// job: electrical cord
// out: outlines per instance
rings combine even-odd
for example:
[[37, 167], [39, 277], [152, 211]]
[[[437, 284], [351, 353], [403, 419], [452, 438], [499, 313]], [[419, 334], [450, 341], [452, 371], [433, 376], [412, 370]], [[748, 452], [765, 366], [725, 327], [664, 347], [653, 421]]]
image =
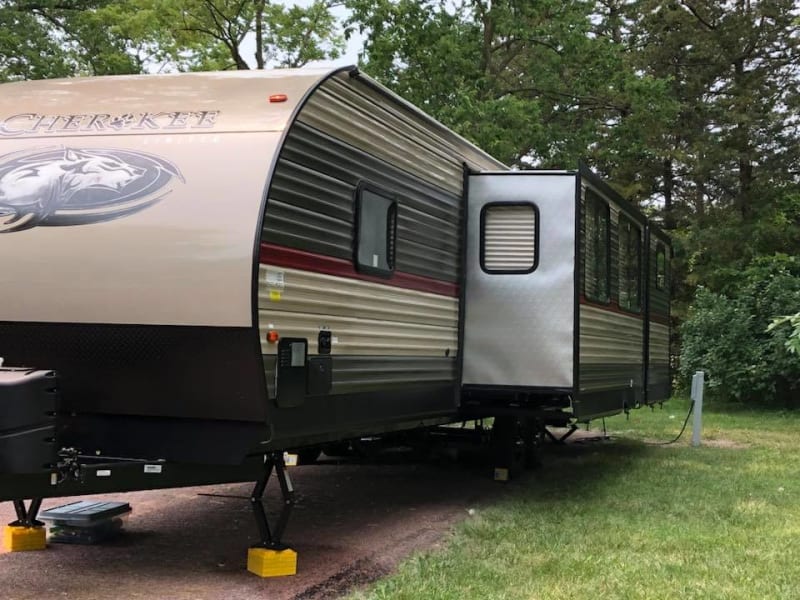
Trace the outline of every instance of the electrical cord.
[[665, 442], [654, 442], [647, 444], [650, 445], [660, 446], [665, 445], [670, 445], [676, 443], [680, 439], [684, 432], [688, 423], [688, 421], [694, 409], [695, 402], [696, 401], [692, 400], [689, 407], [687, 414], [682, 427], [680, 431], [675, 438], [669, 441]]

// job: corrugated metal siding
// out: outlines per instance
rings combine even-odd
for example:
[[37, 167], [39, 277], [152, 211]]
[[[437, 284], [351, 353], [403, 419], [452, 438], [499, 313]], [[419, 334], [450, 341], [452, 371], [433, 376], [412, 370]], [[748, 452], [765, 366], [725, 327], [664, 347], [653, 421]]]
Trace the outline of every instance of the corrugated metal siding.
[[649, 346], [649, 364], [661, 363], [666, 365], [669, 361], [669, 328], [665, 325], [651, 321], [649, 325], [650, 329]]
[[600, 364], [582, 365], [580, 376], [580, 385], [579, 390], [582, 395], [613, 390], [626, 389], [631, 389], [631, 382], [633, 382], [633, 388], [641, 388], [643, 384], [642, 370], [640, 366], [624, 363], [604, 363]]
[[580, 305], [580, 356], [581, 364], [610, 362], [628, 362], [642, 364], [643, 358], [642, 354], [643, 342], [642, 319], [596, 308], [591, 306]]
[[458, 136], [442, 125], [434, 121], [403, 100], [396, 97], [396, 101], [387, 101], [387, 95], [366, 84], [361, 78], [353, 79], [346, 73], [340, 73], [335, 77], [328, 80], [321, 87], [322, 93], [327, 93], [349, 104], [368, 115], [380, 115], [385, 122], [389, 124], [392, 132], [398, 131], [427, 152], [434, 154], [441, 160], [452, 162], [454, 157], [458, 157], [457, 163], [466, 162], [474, 171], [497, 170], [507, 170], [506, 166]]
[[356, 89], [337, 78], [327, 80], [309, 100], [299, 116], [298, 120], [384, 161], [394, 165], [422, 180], [455, 194], [460, 194], [461, 162], [458, 155], [434, 145], [429, 132], [414, 125], [405, 115], [387, 109], [386, 102], [376, 103]]
[[[271, 322], [282, 337], [303, 337], [309, 340], [309, 352], [316, 353], [316, 340], [322, 325], [330, 328], [334, 337], [333, 352], [340, 354], [445, 356], [455, 352], [457, 345], [456, 331], [426, 325], [369, 319], [348, 318], [325, 315], [295, 313], [271, 310], [268, 314], [268, 323], [263, 320], [260, 329], [260, 335], [263, 340]], [[275, 347], [262, 342], [262, 351], [272, 353]]]
[[[387, 388], [445, 385], [453, 384], [456, 377], [456, 358], [372, 356], [332, 356], [332, 394], [350, 394], [380, 390]], [[270, 397], [275, 395], [275, 355], [264, 355], [264, 364]]]
[[458, 280], [460, 226], [462, 211], [460, 196], [434, 187], [395, 167], [304, 124], [296, 123], [288, 136], [273, 177], [264, 224], [264, 241], [347, 259], [353, 257], [354, 197], [358, 183], [365, 180], [398, 199], [398, 234], [396, 270], [453, 282]]
[[585, 305], [580, 305], [580, 344], [579, 354], [580, 365], [579, 374], [581, 391], [596, 391], [629, 386], [632, 379], [635, 385], [642, 385], [643, 345], [643, 324], [641, 319]]
[[[265, 341], [266, 331], [272, 327], [283, 337], [303, 337], [309, 339], [309, 353], [317, 354], [317, 338], [321, 327], [329, 328], [336, 339], [332, 349], [333, 354], [431, 356], [440, 357], [457, 355], [457, 333], [458, 307], [456, 298], [386, 286], [380, 284], [298, 270], [261, 265], [259, 276], [260, 336], [263, 354], [275, 354], [276, 346]], [[280, 287], [268, 284], [267, 273], [272, 273], [271, 281], [275, 281], [278, 273], [282, 274]]]
[[[352, 261], [354, 252], [355, 194], [362, 182], [397, 200], [396, 271], [456, 283], [460, 280], [461, 237], [463, 213], [463, 162], [475, 169], [496, 169], [505, 167], [397, 98], [368, 86], [364, 81], [342, 74], [327, 80], [308, 100], [288, 132], [272, 178], [262, 236], [264, 242]], [[272, 267], [261, 267], [258, 304], [261, 339], [271, 326], [282, 336], [307, 337], [311, 355], [317, 352], [318, 331], [324, 326], [333, 332], [333, 395], [408, 386], [455, 385], [456, 377], [458, 299], [341, 277], [284, 269], [284, 283], [279, 290], [266, 285], [266, 271]], [[270, 387], [275, 384], [274, 347], [264, 343], [262, 347]]]
[[490, 206], [485, 209], [483, 235], [483, 256], [484, 266], [487, 270], [508, 271], [525, 271], [531, 269], [535, 263], [536, 238], [536, 212], [532, 206], [499, 206]]
[[[376, 283], [288, 268], [261, 265], [259, 276], [259, 304], [273, 309], [278, 308], [283, 311], [310, 314], [320, 314], [359, 318], [396, 319], [401, 315], [400, 320], [449, 328], [457, 326], [458, 308], [456, 298], [430, 293], [388, 286]], [[268, 292], [272, 290], [282, 290], [280, 302], [271, 301]], [[273, 281], [281, 277], [284, 285], [280, 288], [268, 284], [268, 273]]]
[[649, 337], [649, 355], [647, 369], [648, 401], [651, 403], [666, 399], [669, 395], [671, 387], [669, 356], [669, 326], [650, 321], [649, 326], [650, 330]]
[[397, 101], [387, 103], [385, 93], [365, 84], [363, 74], [356, 79], [349, 78], [349, 74], [341, 73], [336, 76], [341, 81], [358, 88], [360, 94], [371, 99], [374, 104], [379, 105], [386, 110], [397, 116], [416, 131], [426, 142], [446, 155], [450, 154], [459, 155], [474, 171], [507, 170], [507, 166], [487, 154], [450, 130], [440, 123], [421, 113], [411, 104], [399, 97], [395, 97]]

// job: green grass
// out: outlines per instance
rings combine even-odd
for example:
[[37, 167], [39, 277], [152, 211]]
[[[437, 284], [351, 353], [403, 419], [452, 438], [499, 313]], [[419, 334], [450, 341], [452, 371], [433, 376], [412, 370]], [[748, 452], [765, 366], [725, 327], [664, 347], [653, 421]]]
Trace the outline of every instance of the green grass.
[[643, 409], [606, 421], [614, 441], [576, 445], [548, 450], [542, 468], [509, 485], [508, 493], [490, 506], [476, 507], [475, 513], [459, 525], [443, 549], [414, 556], [402, 563], [396, 574], [352, 595], [359, 599], [476, 599], [655, 598], [659, 599], [720, 598], [800, 598], [800, 414], [707, 410], [704, 416], [704, 447], [690, 448], [691, 424], [677, 445], [657, 447], [647, 442], [671, 439], [682, 425], [687, 403], [673, 400], [662, 409]]

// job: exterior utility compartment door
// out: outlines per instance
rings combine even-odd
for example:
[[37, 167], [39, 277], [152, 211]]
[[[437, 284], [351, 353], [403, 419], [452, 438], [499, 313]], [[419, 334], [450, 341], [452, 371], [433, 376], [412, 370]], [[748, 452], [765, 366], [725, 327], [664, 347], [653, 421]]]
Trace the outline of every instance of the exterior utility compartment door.
[[503, 389], [514, 387], [530, 389], [553, 388], [571, 388], [573, 383], [573, 360], [575, 233], [576, 175], [564, 172], [480, 173], [469, 177], [463, 380], [463, 385]]

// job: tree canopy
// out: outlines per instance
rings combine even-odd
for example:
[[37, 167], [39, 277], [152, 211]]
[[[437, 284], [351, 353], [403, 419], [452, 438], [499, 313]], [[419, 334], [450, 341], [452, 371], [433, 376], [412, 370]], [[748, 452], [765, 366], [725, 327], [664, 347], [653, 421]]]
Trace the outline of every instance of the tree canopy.
[[[0, 81], [82, 75], [130, 74], [166, 70], [213, 70], [276, 67], [300, 67], [311, 61], [338, 57], [344, 45], [343, 34], [327, 0], [314, 0], [303, 7], [257, 0], [0, 0]], [[253, 50], [250, 56], [242, 54], [249, 45]]]

